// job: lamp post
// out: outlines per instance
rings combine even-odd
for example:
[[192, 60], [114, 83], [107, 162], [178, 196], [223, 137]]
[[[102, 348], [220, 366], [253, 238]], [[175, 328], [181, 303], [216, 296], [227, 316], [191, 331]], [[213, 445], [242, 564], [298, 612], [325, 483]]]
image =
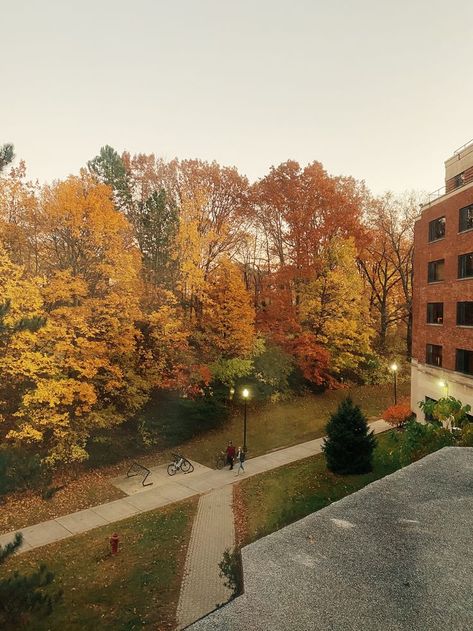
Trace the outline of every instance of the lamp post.
[[242, 392], [242, 394], [244, 401], [244, 431], [243, 450], [246, 455], [247, 448], [247, 444], [246, 440], [247, 436], [247, 400], [249, 396], [249, 390], [245, 387]]
[[394, 405], [398, 404], [397, 403], [397, 376], [398, 366], [396, 363], [392, 363], [390, 367], [391, 370], [393, 374], [394, 395]]

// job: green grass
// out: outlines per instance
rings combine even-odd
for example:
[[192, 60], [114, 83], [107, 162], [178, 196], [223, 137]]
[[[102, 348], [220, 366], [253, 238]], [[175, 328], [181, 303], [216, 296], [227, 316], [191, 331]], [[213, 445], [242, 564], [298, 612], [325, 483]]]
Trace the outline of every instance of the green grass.
[[[1, 568], [0, 578], [15, 570], [28, 573], [43, 561], [55, 575], [54, 589], [61, 588], [64, 593], [63, 602], [56, 606], [51, 616], [41, 621], [35, 620], [25, 628], [38, 630], [81, 631], [92, 629], [112, 629], [116, 631], [129, 631], [145, 628], [162, 630], [175, 628], [175, 615], [185, 557], [197, 500], [193, 499], [127, 519], [118, 523], [91, 531], [12, 558]], [[115, 529], [120, 534], [121, 546], [119, 554], [112, 557], [109, 552], [109, 537]]]
[[[281, 448], [320, 437], [325, 434], [325, 427], [330, 415], [337, 407], [341, 400], [350, 394], [355, 402], [359, 404], [369, 420], [377, 420], [385, 409], [392, 404], [393, 390], [391, 385], [378, 385], [357, 387], [350, 389], [331, 390], [319, 395], [308, 395], [279, 402], [248, 406], [247, 444], [250, 458]], [[229, 439], [236, 445], [243, 444], [243, 409], [238, 409], [223, 427], [196, 437], [180, 446], [180, 450], [188, 457], [207, 466], [214, 467], [216, 454], [226, 446]], [[399, 398], [408, 395], [410, 387], [409, 382], [399, 384]]]
[[374, 455], [374, 469], [370, 474], [342, 476], [336, 475], [327, 470], [323, 454], [250, 478], [241, 482], [237, 491], [240, 501], [243, 505], [246, 517], [242, 543], [246, 545], [334, 502], [358, 490], [371, 482], [391, 473], [399, 468], [398, 459], [390, 454], [397, 448], [391, 432], [377, 436], [378, 443]]

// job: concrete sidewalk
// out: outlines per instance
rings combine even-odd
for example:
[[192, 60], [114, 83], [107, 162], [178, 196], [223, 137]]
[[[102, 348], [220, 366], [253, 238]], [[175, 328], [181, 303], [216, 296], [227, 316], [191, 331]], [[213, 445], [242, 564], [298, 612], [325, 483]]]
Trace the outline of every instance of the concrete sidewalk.
[[[121, 487], [132, 494], [127, 497], [18, 530], [23, 533], [24, 541], [19, 553], [43, 546], [104, 525], [111, 524], [136, 514], [151, 510], [237, 482], [243, 478], [258, 474], [320, 453], [324, 438], [320, 438], [246, 460], [244, 474], [236, 475], [236, 471], [223, 470], [217, 471], [194, 463], [196, 470], [190, 474], [177, 473], [174, 477], [156, 475], [153, 486], [139, 489], [139, 482], [127, 487], [127, 478], [123, 475]], [[380, 419], [369, 426], [377, 433], [385, 431], [392, 427]], [[4, 545], [12, 540], [16, 531], [0, 536], [0, 545]]]

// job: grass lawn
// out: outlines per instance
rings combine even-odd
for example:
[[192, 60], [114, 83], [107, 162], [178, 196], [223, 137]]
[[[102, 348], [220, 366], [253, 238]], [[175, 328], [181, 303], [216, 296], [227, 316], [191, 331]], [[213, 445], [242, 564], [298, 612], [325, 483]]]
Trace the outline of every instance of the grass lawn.
[[[131, 461], [135, 459], [149, 467], [170, 461], [172, 451], [180, 451], [189, 458], [207, 466], [214, 467], [217, 453], [226, 447], [228, 440], [233, 440], [235, 445], [243, 444], [243, 410], [238, 408], [223, 427], [200, 435], [185, 443], [172, 448], [162, 448], [141, 456], [135, 455], [112, 466], [104, 467], [82, 473], [76, 480], [66, 482], [64, 488], [56, 493], [50, 500], [43, 500], [35, 493], [20, 493], [6, 498], [0, 510], [0, 534], [122, 497], [123, 493], [109, 483], [109, 478], [125, 475]], [[328, 391], [319, 395], [306, 395], [275, 403], [248, 405], [248, 439], [249, 457], [255, 456], [323, 436], [329, 415], [335, 410], [341, 399], [350, 394], [356, 403], [360, 404], [368, 419], [375, 420], [392, 402], [392, 385], [366, 386]], [[398, 385], [399, 397], [409, 394], [410, 383], [406, 382]]]
[[[64, 601], [56, 606], [51, 616], [41, 621], [34, 620], [25, 628], [38, 630], [82, 631], [92, 629], [112, 629], [116, 631], [129, 631], [146, 628], [157, 630], [174, 629], [177, 603], [184, 564], [197, 499], [191, 499], [169, 507], [153, 511], [55, 543], [10, 559], [1, 567], [0, 577], [17, 570], [27, 574], [43, 561], [55, 575], [54, 587], [63, 589]], [[119, 533], [122, 547], [118, 555], [113, 557], [109, 553], [108, 539], [115, 529]]]
[[235, 487], [236, 514], [242, 517], [237, 525], [238, 538], [241, 545], [246, 545], [336, 501], [358, 490], [373, 481], [391, 473], [400, 467], [396, 458], [391, 458], [389, 454], [395, 447], [391, 431], [377, 436], [378, 445], [375, 450], [373, 471], [369, 474], [344, 476], [336, 475], [327, 470], [323, 454], [318, 455], [298, 462], [245, 480]]
[[[348, 389], [331, 390], [319, 395], [308, 395], [272, 404], [270, 403], [248, 407], [247, 441], [250, 457], [254, 457], [270, 451], [314, 439], [323, 436], [329, 416], [337, 407], [341, 400], [350, 394], [355, 402], [360, 405], [369, 420], [377, 420], [385, 409], [392, 404], [393, 392], [392, 385], [364, 386]], [[228, 440], [232, 440], [236, 445], [243, 444], [243, 410], [239, 410], [224, 427], [197, 437], [182, 445], [181, 449], [186, 456], [207, 466], [215, 467], [215, 457], [217, 452], [225, 448]], [[409, 395], [410, 382], [398, 384], [399, 398]]]

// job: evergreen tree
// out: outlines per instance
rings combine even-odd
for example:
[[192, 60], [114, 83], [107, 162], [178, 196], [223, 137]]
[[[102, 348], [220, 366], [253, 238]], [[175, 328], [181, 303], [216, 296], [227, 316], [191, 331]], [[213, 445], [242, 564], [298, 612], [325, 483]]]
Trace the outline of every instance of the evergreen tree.
[[[0, 629], [18, 629], [20, 623], [28, 623], [28, 618], [32, 613], [36, 618], [46, 616], [50, 614], [55, 603], [62, 598], [62, 592], [45, 593], [44, 588], [51, 584], [54, 578], [53, 574], [47, 570], [45, 566], [41, 565], [38, 571], [26, 576], [16, 571], [8, 578], [0, 579]], [[5, 546], [0, 546], [0, 566], [22, 545], [23, 538], [21, 533], [17, 533], [13, 541]]]
[[87, 163], [90, 172], [96, 177], [98, 181], [107, 185], [112, 189], [114, 196], [114, 201], [118, 210], [125, 212], [125, 214], [129, 214], [131, 203], [131, 195], [128, 183], [125, 166], [122, 159], [114, 148], [108, 145], [100, 149], [100, 154]]
[[328, 468], [333, 472], [339, 474], [357, 474], [370, 472], [372, 468], [372, 460], [373, 450], [376, 444], [373, 432], [369, 430], [366, 418], [359, 407], [353, 403], [352, 398], [348, 397], [340, 403], [336, 412], [331, 417], [326, 427], [327, 437], [324, 442], [323, 450], [325, 454]]
[[0, 172], [10, 163], [12, 162], [15, 156], [14, 153], [14, 148], [12, 144], [7, 143], [0, 147]]

